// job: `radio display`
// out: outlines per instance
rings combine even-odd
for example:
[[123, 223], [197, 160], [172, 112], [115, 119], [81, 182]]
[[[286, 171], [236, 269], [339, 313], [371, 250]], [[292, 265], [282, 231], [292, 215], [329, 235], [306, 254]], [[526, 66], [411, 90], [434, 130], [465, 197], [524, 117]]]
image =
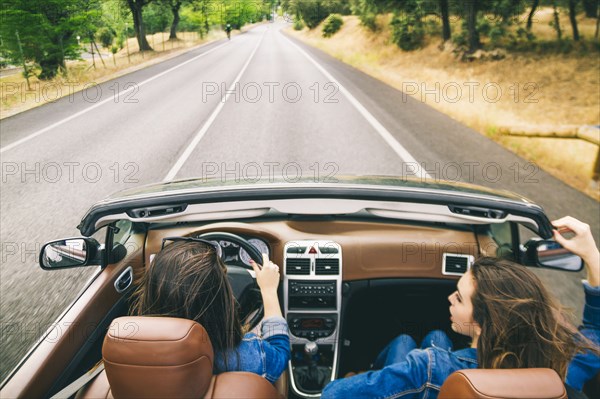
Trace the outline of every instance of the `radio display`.
[[301, 322], [301, 328], [304, 329], [320, 329], [324, 327], [324, 319], [320, 318], [313, 318], [311, 319], [302, 319]]

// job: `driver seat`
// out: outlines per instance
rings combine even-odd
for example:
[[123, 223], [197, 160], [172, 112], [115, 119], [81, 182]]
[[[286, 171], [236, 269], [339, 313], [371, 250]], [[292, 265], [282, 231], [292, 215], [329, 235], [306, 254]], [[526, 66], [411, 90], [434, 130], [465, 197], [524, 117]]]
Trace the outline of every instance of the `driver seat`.
[[105, 370], [90, 383], [77, 393], [77, 398], [203, 398], [207, 399], [220, 398], [283, 398], [273, 385], [259, 375], [245, 372], [228, 372], [213, 376], [213, 349], [206, 330], [198, 323], [190, 320], [166, 317], [143, 317], [119, 317], [112, 322], [105, 337], [102, 352]]

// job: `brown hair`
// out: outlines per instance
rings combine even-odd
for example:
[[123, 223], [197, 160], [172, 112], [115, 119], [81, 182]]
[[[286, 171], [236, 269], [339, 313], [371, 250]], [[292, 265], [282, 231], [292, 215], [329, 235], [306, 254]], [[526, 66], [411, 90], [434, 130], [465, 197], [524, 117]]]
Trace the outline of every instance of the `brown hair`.
[[598, 348], [578, 332], [576, 328], [566, 321], [561, 308], [549, 293], [536, 275], [525, 267], [510, 261], [486, 257], [477, 260], [471, 269], [475, 284], [475, 289], [472, 296], [473, 318], [481, 328], [481, 333], [478, 339], [477, 348], [479, 368], [523, 368], [542, 367], [554, 369], [564, 380], [568, 365], [574, 355], [585, 350], [598, 352]]
[[154, 257], [133, 295], [130, 311], [132, 315], [162, 316], [177, 317], [193, 320], [199, 323], [206, 329], [214, 350], [224, 354], [224, 361], [227, 366], [227, 351], [236, 347], [241, 341], [243, 335], [236, 302], [226, 274], [226, 267], [214, 248], [204, 243], [179, 241], [169, 244]]

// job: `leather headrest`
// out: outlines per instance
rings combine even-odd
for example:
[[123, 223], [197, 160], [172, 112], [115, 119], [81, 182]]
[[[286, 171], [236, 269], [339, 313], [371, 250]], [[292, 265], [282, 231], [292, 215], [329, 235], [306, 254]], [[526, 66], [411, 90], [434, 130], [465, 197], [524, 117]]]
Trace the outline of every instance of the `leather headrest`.
[[113, 321], [105, 338], [102, 352], [107, 376], [114, 398], [179, 398], [202, 397], [209, 387], [213, 372], [213, 349], [206, 330], [199, 324], [190, 320], [165, 317], [121, 317]]
[[457, 371], [450, 375], [441, 387], [439, 398], [444, 399], [456, 398], [473, 399], [568, 399], [562, 380], [554, 370], [543, 368], [533, 368], [531, 369], [470, 369]]

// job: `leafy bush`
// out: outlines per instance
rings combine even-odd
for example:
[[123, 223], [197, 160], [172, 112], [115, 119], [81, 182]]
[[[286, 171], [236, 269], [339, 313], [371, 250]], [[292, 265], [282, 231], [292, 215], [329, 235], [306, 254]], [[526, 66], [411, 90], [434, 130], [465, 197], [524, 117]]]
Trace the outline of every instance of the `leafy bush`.
[[[492, 26], [489, 21], [487, 17], [480, 17], [482, 18], [478, 18], [476, 25], [477, 30], [480, 34], [485, 36], [489, 36]], [[466, 29], [466, 27], [463, 28]]]
[[370, 13], [360, 14], [359, 17], [360, 22], [361, 20], [361, 25], [362, 25], [367, 28], [373, 32], [376, 32], [379, 28], [376, 21], [377, 15], [373, 13], [368, 12]]
[[124, 33], [120, 33], [117, 37], [116, 41], [116, 45], [117, 45], [119, 49], [123, 49], [126, 43], [127, 38]]
[[114, 38], [114, 34], [113, 33], [110, 29], [106, 27], [103, 27], [98, 30], [96, 34], [97, 40], [101, 43], [102, 47], [107, 48], [109, 48], [112, 44]]
[[340, 14], [330, 14], [327, 18], [324, 24], [322, 32], [322, 36], [327, 38], [338, 32], [343, 24], [343, 20]]
[[457, 46], [466, 46], [468, 43], [467, 36], [466, 32], [462, 31], [461, 32], [453, 34], [451, 39], [453, 43]]
[[351, 10], [349, 0], [312, 0], [308, 1], [300, 0], [287, 0], [282, 2], [283, 8], [289, 14], [301, 18], [307, 27], [311, 30], [315, 28], [329, 16], [330, 14], [337, 13], [344, 15], [349, 15]]
[[422, 22], [414, 16], [405, 14], [401, 15], [395, 14], [390, 23], [391, 27], [392, 35], [391, 41], [403, 50], [409, 51], [422, 47], [425, 35]]
[[428, 35], [432, 35], [441, 36], [442, 34], [442, 26], [439, 22], [436, 16], [436, 19], [430, 18], [424, 20], [423, 25], [424, 30], [427, 36]]
[[303, 22], [300, 18], [296, 18], [293, 25], [293, 29], [297, 31], [303, 30], [305, 26]]
[[491, 44], [495, 46], [499, 45], [501, 41], [506, 35], [506, 30], [503, 25], [499, 24], [495, 24], [497, 25], [492, 26], [488, 33], [490, 40]]
[[525, 29], [521, 27], [519, 27], [517, 31], [517, 38], [520, 39], [525, 39], [530, 42], [535, 41], [536, 39], [535, 35], [532, 32]]

